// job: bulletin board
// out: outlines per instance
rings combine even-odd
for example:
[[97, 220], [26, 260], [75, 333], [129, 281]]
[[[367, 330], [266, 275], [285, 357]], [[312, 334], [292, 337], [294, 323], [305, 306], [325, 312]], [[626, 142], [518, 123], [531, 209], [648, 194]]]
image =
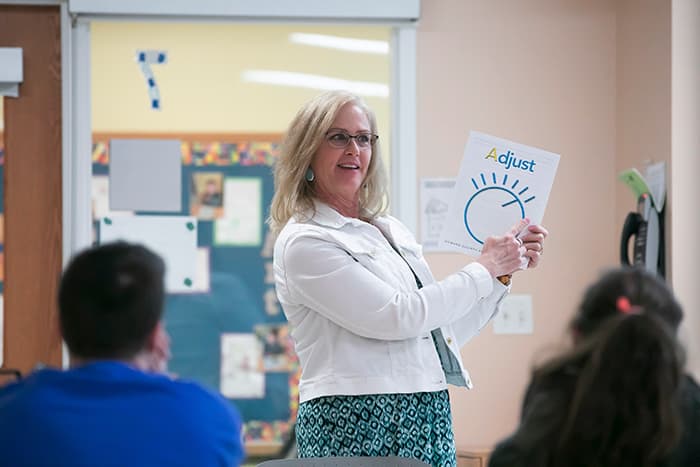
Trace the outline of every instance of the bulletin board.
[[[274, 241], [265, 223], [273, 193], [272, 166], [278, 155], [281, 135], [113, 134], [94, 134], [92, 140], [94, 238], [99, 239], [99, 219], [108, 209], [109, 140], [115, 138], [139, 138], [176, 139], [181, 141], [182, 171], [182, 211], [178, 214], [197, 217], [197, 269], [192, 292], [167, 295], [165, 323], [171, 338], [172, 359], [168, 369], [179, 377], [194, 380], [223, 395], [237, 407], [245, 422], [245, 440], [248, 454], [261, 455], [274, 454], [288, 438], [298, 407], [299, 367], [281, 308], [276, 297], [272, 272], [272, 256]], [[158, 212], [120, 212], [112, 215], [158, 215]]]

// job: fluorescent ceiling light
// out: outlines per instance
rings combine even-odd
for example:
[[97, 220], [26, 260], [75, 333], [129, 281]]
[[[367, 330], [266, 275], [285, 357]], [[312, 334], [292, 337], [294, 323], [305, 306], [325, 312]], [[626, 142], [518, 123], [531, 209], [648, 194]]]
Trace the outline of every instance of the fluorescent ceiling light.
[[348, 51], [375, 54], [381, 54], [385, 55], [389, 53], [389, 45], [388, 41], [359, 39], [328, 35], [301, 33], [291, 33], [289, 37], [289, 42], [312, 46], [336, 49]]
[[382, 83], [345, 80], [321, 75], [271, 70], [247, 70], [242, 73], [242, 81], [284, 86], [326, 90], [343, 89], [359, 95], [373, 97], [383, 97], [385, 98], [389, 96], [389, 85]]

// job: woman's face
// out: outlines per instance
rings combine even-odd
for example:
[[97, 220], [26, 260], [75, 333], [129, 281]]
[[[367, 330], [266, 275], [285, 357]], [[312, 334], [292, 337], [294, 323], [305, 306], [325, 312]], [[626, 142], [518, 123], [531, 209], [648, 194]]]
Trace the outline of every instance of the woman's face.
[[[362, 186], [368, 170], [372, 154], [372, 146], [368, 144], [363, 147], [356, 138], [350, 138], [348, 144], [342, 148], [343, 133], [353, 136], [360, 135], [370, 135], [371, 130], [368, 118], [362, 109], [353, 103], [348, 103], [341, 108], [313, 158], [311, 166], [315, 176], [314, 182], [316, 195], [323, 200], [331, 203], [335, 200], [340, 200], [346, 202], [357, 202], [361, 185]], [[364, 136], [363, 140], [368, 141], [368, 136]]]

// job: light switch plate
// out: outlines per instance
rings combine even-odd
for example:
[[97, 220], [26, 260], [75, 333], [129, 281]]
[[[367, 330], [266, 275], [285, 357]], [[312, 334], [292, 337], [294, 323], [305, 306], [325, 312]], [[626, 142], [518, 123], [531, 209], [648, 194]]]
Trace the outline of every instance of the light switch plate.
[[532, 296], [528, 294], [510, 294], [503, 300], [499, 314], [493, 319], [493, 329], [495, 334], [532, 334], [534, 329], [532, 305]]

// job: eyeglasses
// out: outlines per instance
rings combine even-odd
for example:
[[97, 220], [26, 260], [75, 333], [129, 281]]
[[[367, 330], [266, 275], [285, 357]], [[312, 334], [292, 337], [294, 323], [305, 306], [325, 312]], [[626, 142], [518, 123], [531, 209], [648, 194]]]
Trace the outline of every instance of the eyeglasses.
[[346, 148], [352, 139], [355, 139], [355, 141], [360, 148], [368, 148], [374, 145], [379, 137], [378, 135], [367, 133], [361, 133], [354, 135], [350, 135], [349, 133], [341, 131], [330, 131], [325, 134], [327, 140], [330, 145], [336, 148]]

